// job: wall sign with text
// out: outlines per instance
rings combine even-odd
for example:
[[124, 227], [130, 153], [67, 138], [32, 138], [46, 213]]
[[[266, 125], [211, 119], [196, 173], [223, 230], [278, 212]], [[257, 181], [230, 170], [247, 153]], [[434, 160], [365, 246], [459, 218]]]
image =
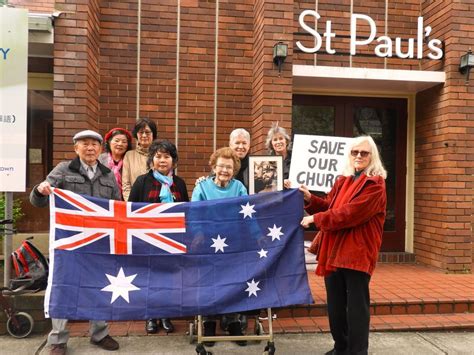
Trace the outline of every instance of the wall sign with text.
[[316, 191], [329, 192], [334, 184], [337, 178], [342, 172], [345, 166], [347, 159], [349, 144], [352, 138], [342, 137], [316, 136], [304, 135], [295, 135], [294, 138], [291, 164], [289, 178], [292, 187], [297, 187], [301, 185], [305, 185], [311, 190]]
[[0, 192], [25, 191], [26, 181], [26, 136], [27, 126], [26, 122], [27, 114], [27, 70], [28, 48], [28, 9], [0, 7]]
[[[402, 43], [405, 39], [398, 37], [394, 38], [384, 35], [377, 37], [377, 27], [375, 22], [370, 16], [362, 14], [352, 14], [350, 22], [350, 55], [356, 55], [358, 48], [372, 44], [375, 40], [375, 45], [374, 53], [377, 57], [390, 58], [395, 56], [399, 58], [412, 58], [423, 59], [424, 49], [428, 49], [428, 58], [436, 60], [443, 58], [443, 46], [441, 40], [429, 37], [432, 31], [431, 26], [424, 26], [423, 17], [418, 17], [417, 22], [417, 33], [416, 38], [408, 38], [408, 43]], [[314, 47], [306, 47], [298, 40], [295, 45], [302, 51], [306, 53], [317, 53], [321, 48], [323, 43], [323, 36], [325, 42], [325, 50], [327, 54], [334, 54], [337, 52], [332, 47], [332, 39], [337, 37], [337, 33], [332, 31], [332, 24], [330, 20], [326, 21], [325, 33], [322, 36], [314, 27], [315, 22], [321, 18], [318, 12], [311, 10], [304, 10], [299, 17], [299, 23], [302, 29], [314, 37]], [[361, 26], [369, 26], [370, 33], [368, 38], [362, 38], [357, 32]]]

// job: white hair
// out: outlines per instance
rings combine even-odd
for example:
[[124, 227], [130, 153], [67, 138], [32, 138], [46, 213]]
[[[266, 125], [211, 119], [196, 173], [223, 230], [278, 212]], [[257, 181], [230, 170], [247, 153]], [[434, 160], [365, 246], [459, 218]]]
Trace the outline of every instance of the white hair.
[[273, 137], [277, 134], [280, 134], [285, 138], [287, 146], [286, 148], [288, 152], [289, 151], [291, 150], [291, 139], [287, 132], [285, 128], [279, 126], [278, 122], [274, 122], [268, 132], [267, 137], [265, 142], [265, 146], [270, 154], [276, 155], [273, 147], [272, 142]]
[[385, 169], [381, 160], [379, 152], [377, 146], [372, 137], [367, 135], [368, 136], [360, 136], [353, 139], [349, 145], [347, 156], [347, 162], [342, 174], [344, 176], [350, 176], [354, 175], [355, 171], [353, 164], [351, 162], [351, 156], [350, 158], [352, 148], [366, 142], [370, 145], [370, 161], [368, 166], [364, 171], [367, 176], [380, 176], [386, 179], [387, 173]]
[[243, 136], [250, 144], [250, 135], [248, 131], [242, 128], [236, 128], [238, 129], [234, 129], [230, 134], [229, 138], [230, 142], [235, 139], [239, 136]]

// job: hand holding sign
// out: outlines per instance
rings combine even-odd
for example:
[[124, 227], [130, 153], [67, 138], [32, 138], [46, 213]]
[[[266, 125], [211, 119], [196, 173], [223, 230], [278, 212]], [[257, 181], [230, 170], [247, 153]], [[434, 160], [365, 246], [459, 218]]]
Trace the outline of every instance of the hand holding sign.
[[337, 176], [341, 175], [346, 161], [344, 157], [347, 155], [348, 144], [353, 138], [300, 135], [295, 135], [294, 137], [292, 161], [290, 170], [289, 179], [293, 187], [305, 185], [311, 190], [329, 192], [336, 180]]

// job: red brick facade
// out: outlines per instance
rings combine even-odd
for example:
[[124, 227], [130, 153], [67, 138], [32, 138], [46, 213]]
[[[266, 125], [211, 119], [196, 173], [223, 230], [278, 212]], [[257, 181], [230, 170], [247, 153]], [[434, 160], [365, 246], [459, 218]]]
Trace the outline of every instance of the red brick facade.
[[[133, 127], [137, 114], [137, 53], [140, 57], [139, 116], [153, 118], [157, 123], [160, 137], [177, 142], [180, 156], [179, 173], [192, 188], [194, 179], [208, 171], [207, 160], [213, 149], [227, 144], [229, 131], [237, 127], [244, 127], [252, 133], [252, 153], [263, 153], [265, 136], [271, 122], [277, 121], [290, 130], [292, 125], [293, 65], [307, 65], [445, 71], [447, 83], [416, 94], [414, 233], [414, 250], [418, 261], [453, 272], [470, 271], [473, 265], [472, 202], [473, 183], [474, 79], [467, 86], [458, 70], [460, 56], [474, 45], [474, 1], [388, 1], [387, 14], [384, 1], [356, 2], [352, 12], [370, 15], [376, 22], [378, 36], [385, 34], [390, 37], [415, 38], [417, 33], [417, 17], [423, 15], [425, 24], [434, 28], [429, 38], [439, 38], [445, 45], [443, 60], [380, 58], [373, 56], [374, 44], [349, 58], [350, 1], [238, 0], [210, 2], [194, 0], [182, 0], [178, 10], [176, 1], [145, 0], [141, 2], [140, 50], [138, 54], [138, 1], [74, 1], [58, 0], [55, 7], [66, 11], [55, 20], [54, 81], [54, 162], [71, 157], [71, 137], [78, 129], [93, 128], [103, 132], [114, 126]], [[317, 10], [321, 16], [318, 29], [322, 34], [326, 20], [331, 20], [339, 38], [333, 40], [333, 48], [343, 55], [307, 54], [294, 49], [297, 40], [308, 43], [312, 38], [303, 34], [298, 22], [298, 15], [305, 9]], [[289, 44], [289, 54], [280, 73], [272, 61], [272, 47], [279, 40]], [[48, 2], [35, 2], [31, 10], [45, 12]], [[369, 29], [362, 27], [358, 34], [366, 37]]]

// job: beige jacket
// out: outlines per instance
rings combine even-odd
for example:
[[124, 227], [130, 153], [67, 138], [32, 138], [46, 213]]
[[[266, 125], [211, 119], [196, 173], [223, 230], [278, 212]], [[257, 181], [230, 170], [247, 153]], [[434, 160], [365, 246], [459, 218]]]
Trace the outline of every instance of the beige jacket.
[[148, 152], [141, 149], [138, 146], [137, 149], [128, 151], [125, 155], [124, 160], [122, 174], [122, 187], [123, 197], [125, 201], [128, 201], [132, 186], [138, 176], [145, 174], [149, 169], [146, 163], [148, 156]]

